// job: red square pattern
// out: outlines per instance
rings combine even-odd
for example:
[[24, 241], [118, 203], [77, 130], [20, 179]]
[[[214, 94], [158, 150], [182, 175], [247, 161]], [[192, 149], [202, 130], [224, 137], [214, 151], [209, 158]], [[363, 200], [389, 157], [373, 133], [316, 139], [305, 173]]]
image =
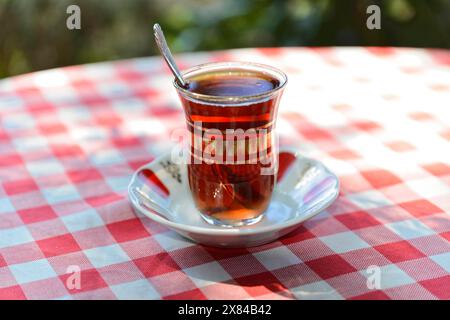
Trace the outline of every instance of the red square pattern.
[[315, 237], [316, 236], [312, 233], [302, 225], [294, 231], [285, 236], [284, 236], [280, 239], [283, 244], [285, 245], [299, 242], [305, 240], [310, 239]]
[[107, 127], [117, 127], [122, 121], [122, 119], [118, 116], [111, 113], [108, 113], [106, 114], [97, 115], [96, 117], [96, 121], [99, 125]]
[[23, 222], [27, 224], [39, 222], [49, 220], [57, 217], [57, 216], [54, 210], [50, 206], [46, 205], [42, 206], [33, 208], [19, 210], [17, 213], [21, 218]]
[[29, 178], [29, 179], [16, 180], [12, 181], [8, 181], [3, 183], [3, 187], [7, 195], [14, 195], [22, 193], [25, 193], [33, 191], [38, 190], [38, 187], [36, 183], [33, 179]]
[[450, 243], [450, 230], [449, 232], [445, 232], [440, 234], [440, 236], [449, 241]]
[[300, 129], [299, 130], [304, 137], [308, 140], [314, 141], [319, 140], [333, 140], [333, 136], [327, 131], [323, 129], [316, 127], [312, 126], [308, 126]]
[[394, 263], [420, 258], [424, 257], [425, 255], [406, 241], [399, 241], [397, 242], [389, 243], [373, 247], [378, 251], [387, 258]]
[[379, 225], [381, 223], [373, 217], [373, 216], [366, 212], [362, 211], [358, 211], [358, 212], [349, 213], [347, 214], [343, 214], [335, 216], [335, 218], [350, 229], [353, 230]]
[[45, 123], [47, 124], [39, 124], [38, 127], [40, 131], [43, 135], [50, 135], [59, 134], [67, 132], [67, 128], [63, 124], [59, 123], [48, 123], [50, 124]]
[[418, 217], [430, 215], [437, 213], [441, 213], [444, 211], [438, 207], [430, 202], [424, 199], [423, 200], [419, 200], [402, 203], [399, 204], [400, 207], [404, 209], [412, 215], [416, 217]]
[[180, 293], [173, 295], [165, 296], [164, 299], [167, 300], [203, 300], [207, 299], [200, 289], [195, 289], [191, 290]]
[[86, 169], [67, 172], [68, 177], [70, 178], [73, 183], [79, 183], [87, 181], [97, 180], [102, 179], [102, 175], [95, 169], [93, 168], [89, 168], [91, 169]]
[[42, 252], [46, 257], [50, 257], [62, 255], [70, 253], [75, 252], [81, 251], [81, 248], [71, 234], [66, 234], [58, 236], [37, 241], [37, 243], [40, 248]]
[[258, 274], [250, 275], [235, 279], [236, 282], [241, 286], [253, 297], [257, 297], [262, 295], [274, 293], [284, 291], [286, 290], [285, 286], [270, 272], [264, 272]]
[[70, 144], [52, 144], [54, 145], [50, 145], [50, 147], [54, 155], [59, 158], [70, 157], [80, 157], [84, 154], [82, 150], [79, 146]]
[[358, 154], [351, 150], [347, 149], [340, 149], [338, 150], [337, 150], [329, 152], [330, 155], [335, 158], [343, 160], [359, 159], [360, 157]]
[[0, 167], [1, 167], [13, 166], [24, 163], [20, 155], [18, 154], [8, 154], [6, 155], [2, 155], [0, 158]]
[[419, 121], [426, 121], [434, 119], [432, 118], [434, 117], [430, 114], [425, 112], [413, 112], [408, 115], [413, 119]]
[[446, 131], [439, 134], [445, 139], [449, 141], [450, 141], [450, 130]]
[[157, 276], [163, 274], [168, 273], [179, 270], [181, 269], [168, 253], [163, 252], [155, 255], [136, 259], [135, 258], [134, 262], [139, 269], [144, 275], [147, 278]]
[[117, 222], [106, 225], [109, 231], [117, 242], [125, 242], [147, 237], [150, 235], [143, 225], [140, 219], [136, 218], [135, 219], [131, 219]]
[[135, 147], [140, 145], [140, 141], [139, 138], [135, 137], [116, 137], [118, 138], [114, 138], [112, 141], [116, 147], [121, 148], [131, 147]]
[[379, 290], [377, 290], [357, 296], [351, 298], [351, 300], [390, 300], [389, 296], [388, 296], [383, 292]]
[[27, 111], [32, 114], [35, 115], [53, 113], [55, 112], [55, 106], [51, 103], [50, 103], [43, 101], [33, 102], [34, 103], [29, 103], [27, 106]]
[[110, 194], [105, 194], [103, 195], [90, 197], [85, 199], [86, 202], [93, 207], [99, 207], [110, 203], [115, 202], [121, 199], [123, 199], [123, 196], [113, 193], [108, 193]]
[[97, 270], [93, 269], [85, 270], [80, 272], [80, 289], [75, 288], [71, 289], [67, 285], [70, 281], [69, 277], [73, 276], [73, 273], [68, 273], [60, 276], [61, 280], [66, 287], [70, 294], [74, 294], [82, 292], [86, 292], [96, 290], [102, 288], [108, 287], [107, 283], [106, 283]]
[[246, 248], [230, 248], [226, 250], [224, 250], [221, 248], [216, 247], [202, 246], [203, 249], [208, 252], [210, 256], [211, 256], [216, 260], [220, 260], [230, 258], [234, 258], [240, 256], [249, 255], [250, 251]]
[[2, 255], [0, 253], [0, 268], [7, 266], [7, 264]]
[[8, 140], [8, 135], [1, 127], [0, 129], [0, 141], [2, 140], [6, 140], [4, 141]]
[[371, 131], [379, 129], [380, 127], [378, 124], [372, 121], [368, 121], [363, 120], [365, 121], [360, 121], [354, 122], [354, 124], [353, 125], [360, 130], [365, 131]]
[[421, 281], [420, 284], [438, 298], [442, 300], [450, 300], [450, 275], [448, 275], [443, 277]]
[[357, 270], [346, 261], [338, 255], [332, 255], [328, 256], [309, 261], [305, 262], [309, 267], [323, 279], [328, 279], [337, 276], [357, 271]]
[[4, 288], [0, 288], [0, 300], [21, 300], [26, 299], [26, 297], [23, 291], [19, 285]]
[[387, 143], [386, 144], [387, 146], [394, 151], [399, 152], [404, 152], [416, 149], [414, 147], [414, 146], [407, 142], [403, 141], [395, 141]]
[[448, 164], [440, 163], [431, 163], [433, 164], [428, 164], [423, 166], [423, 168], [432, 174], [439, 177], [441, 176], [450, 175], [450, 166], [446, 165]]
[[361, 172], [362, 176], [372, 185], [376, 188], [382, 188], [397, 184], [402, 182], [402, 180], [390, 172], [386, 170], [381, 169], [377, 169], [375, 170], [370, 170]]

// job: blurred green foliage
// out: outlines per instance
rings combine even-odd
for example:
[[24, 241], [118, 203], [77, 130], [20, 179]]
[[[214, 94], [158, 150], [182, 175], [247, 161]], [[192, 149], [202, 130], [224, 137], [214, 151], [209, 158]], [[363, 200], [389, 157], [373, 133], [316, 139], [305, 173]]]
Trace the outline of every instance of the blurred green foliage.
[[[174, 52], [223, 49], [242, 47], [360, 45], [434, 47], [450, 48], [450, 0], [291, 0], [225, 0], [221, 1], [207, 0], [127, 0], [0, 0], [0, 78], [31, 71], [68, 65], [157, 54], [152, 35], [152, 24], [158, 21], [163, 27], [169, 42]], [[366, 25], [366, 7], [371, 4], [380, 5], [382, 16], [381, 30], [367, 30]], [[68, 30], [66, 26], [66, 7], [72, 3], [81, 7], [81, 30]]]

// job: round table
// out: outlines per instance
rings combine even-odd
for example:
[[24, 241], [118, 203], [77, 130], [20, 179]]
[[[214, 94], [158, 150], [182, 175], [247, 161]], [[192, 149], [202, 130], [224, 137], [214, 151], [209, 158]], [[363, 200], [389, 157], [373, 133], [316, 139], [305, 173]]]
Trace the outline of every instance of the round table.
[[184, 116], [169, 73], [160, 56], [55, 69], [0, 80], [0, 299], [371, 299], [450, 299], [450, 51], [383, 48], [266, 48], [178, 55], [181, 68], [212, 61], [233, 60], [260, 62], [276, 66], [288, 73], [289, 82], [281, 102], [277, 127], [282, 143], [298, 146], [306, 156], [321, 160], [338, 175], [341, 183], [341, 194], [332, 206], [278, 241], [261, 247], [225, 250], [198, 245], [132, 211], [126, 196], [127, 184], [134, 170], [170, 148], [175, 142], [170, 132], [184, 127]]

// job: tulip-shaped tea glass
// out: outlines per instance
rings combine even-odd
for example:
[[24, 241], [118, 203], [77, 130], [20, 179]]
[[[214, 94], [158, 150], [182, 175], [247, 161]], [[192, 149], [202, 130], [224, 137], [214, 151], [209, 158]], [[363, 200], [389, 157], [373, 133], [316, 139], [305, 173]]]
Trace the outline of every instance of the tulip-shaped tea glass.
[[279, 101], [287, 81], [286, 74], [272, 67], [260, 64], [236, 62], [202, 64], [183, 72], [183, 77], [188, 83], [184, 87], [174, 79], [174, 85], [180, 97], [185, 113], [187, 126], [190, 136], [187, 161], [189, 185], [193, 199], [203, 218], [209, 223], [222, 226], [245, 226], [260, 221], [269, 204], [276, 180], [278, 166], [277, 141], [274, 131]]

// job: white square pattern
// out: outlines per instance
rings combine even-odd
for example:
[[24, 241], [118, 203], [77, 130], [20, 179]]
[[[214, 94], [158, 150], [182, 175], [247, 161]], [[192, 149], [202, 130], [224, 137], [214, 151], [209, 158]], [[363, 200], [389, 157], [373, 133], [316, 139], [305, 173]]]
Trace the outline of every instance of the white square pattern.
[[291, 290], [294, 295], [297, 299], [304, 300], [341, 300], [344, 298], [324, 280], [316, 282], [294, 288]]
[[194, 245], [194, 243], [182, 237], [173, 231], [167, 231], [169, 232], [160, 233], [155, 235], [154, 237], [163, 248], [167, 251], [171, 251], [183, 248], [189, 247]]
[[259, 252], [252, 254], [269, 270], [273, 270], [289, 266], [298, 264], [302, 262], [298, 257], [291, 252], [288, 248], [283, 246], [283, 247], [276, 248]]
[[104, 246], [86, 250], [84, 252], [94, 267], [99, 268], [128, 261], [130, 260], [126, 253], [122, 250], [120, 246], [116, 244], [112, 245]]
[[231, 276], [221, 267], [219, 263], [215, 262], [212, 262], [193, 267], [185, 269], [182, 271], [187, 274], [197, 287], [202, 287], [219, 282], [230, 280]]
[[354, 233], [350, 231], [348, 232], [343, 232], [336, 234], [328, 236], [320, 237], [320, 240], [323, 242], [335, 252], [338, 253], [344, 253], [346, 252], [370, 247], [370, 245], [363, 240]]

